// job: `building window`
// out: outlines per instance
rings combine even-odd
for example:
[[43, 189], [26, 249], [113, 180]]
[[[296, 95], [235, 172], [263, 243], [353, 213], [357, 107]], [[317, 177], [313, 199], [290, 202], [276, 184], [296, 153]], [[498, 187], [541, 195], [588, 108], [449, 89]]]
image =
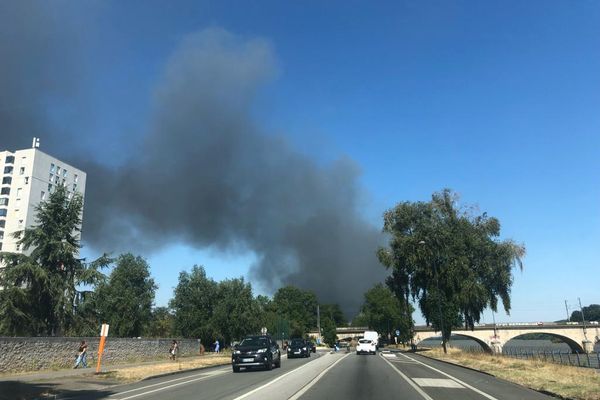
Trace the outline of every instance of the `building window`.
[[7, 164], [11, 164], [14, 163], [14, 156], [7, 156], [5, 160], [6, 165]]
[[2, 249], [2, 244], [0, 241], [0, 252]]
[[61, 170], [60, 166], [57, 166], [56, 172], [58, 176], [60, 174]]
[[0, 208], [0, 216], [4, 216], [4, 218], [7, 214], [7, 209], [2, 208], [1, 210]]
[[19, 252], [20, 250], [20, 245], [18, 242], [16, 246], [16, 251]]
[[66, 178], [67, 174], [67, 170], [65, 169], [63, 169], [63, 178]]
[[4, 170], [4, 174], [12, 174], [13, 170], [13, 167], [11, 166], [5, 166]]
[[29, 177], [25, 177], [25, 184], [28, 184], [29, 182]]
[[5, 228], [5, 220], [0, 220], [0, 228]]
[[41, 195], [40, 196], [41, 200], [45, 200], [46, 198], [46, 193], [43, 191], [41, 191]]
[[48, 192], [51, 193], [53, 188], [53, 185], [52, 184], [48, 184]]
[[9, 199], [7, 198], [0, 198], [0, 205], [7, 206], [9, 202]]
[[4, 185], [6, 184], [10, 185], [12, 181], [12, 177], [4, 177], [2, 180], [2, 184]]
[[77, 189], [77, 184], [73, 184], [73, 191], [76, 191]]
[[20, 198], [22, 193], [22, 188], [17, 188], [17, 190], [16, 194], [17, 198]]
[[0, 189], [0, 195], [9, 195], [10, 193], [10, 188], [6, 187]]
[[19, 172], [20, 175], [24, 175], [25, 171], [25, 167], [20, 167]]
[[77, 183], [78, 181], [78, 175], [76, 174], [74, 174], [74, 182]]
[[60, 178], [57, 174], [55, 177], [54, 183], [58, 185], [60, 181]]
[[20, 229], [23, 225], [23, 220], [21, 219], [19, 220], [18, 221], [18, 226]]
[[51, 163], [50, 172], [50, 173], [54, 173], [56, 169], [56, 167], [54, 163]]
[[0, 240], [3, 240], [4, 238], [4, 231], [0, 231]]

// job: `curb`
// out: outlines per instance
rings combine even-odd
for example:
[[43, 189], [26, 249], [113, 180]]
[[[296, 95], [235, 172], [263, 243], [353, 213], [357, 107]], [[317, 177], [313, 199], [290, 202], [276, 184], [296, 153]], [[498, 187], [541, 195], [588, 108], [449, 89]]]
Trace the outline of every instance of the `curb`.
[[170, 376], [182, 373], [198, 371], [211, 368], [221, 367], [225, 365], [230, 365], [232, 361], [228, 361], [228, 362], [222, 364], [218, 364], [209, 366], [198, 367], [189, 369], [175, 371], [149, 376], [138, 381], [139, 382], [146, 381], [152, 379]]

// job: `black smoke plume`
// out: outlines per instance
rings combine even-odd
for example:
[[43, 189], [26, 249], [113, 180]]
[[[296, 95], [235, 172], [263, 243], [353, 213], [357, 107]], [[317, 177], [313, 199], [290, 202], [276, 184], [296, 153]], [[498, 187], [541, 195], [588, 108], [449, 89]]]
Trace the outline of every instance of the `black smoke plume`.
[[[181, 241], [199, 248], [211, 248], [223, 251], [252, 251], [258, 260], [249, 273], [269, 291], [288, 283], [315, 291], [322, 302], [339, 302], [347, 313], [355, 313], [362, 302], [362, 294], [374, 283], [382, 280], [386, 273], [376, 260], [375, 251], [381, 240], [380, 231], [362, 218], [363, 192], [358, 182], [359, 168], [353, 161], [344, 158], [327, 165], [318, 164], [312, 157], [295, 150], [286, 139], [264, 131], [251, 113], [257, 91], [277, 74], [276, 60], [268, 43], [260, 39], [246, 40], [219, 29], [209, 29], [185, 37], [168, 61], [155, 91], [154, 107], [144, 139], [132, 147], [125, 133], [121, 136], [132, 150], [127, 161], [115, 167], [92, 161], [93, 149], [88, 149], [90, 156], [73, 162], [88, 173], [84, 222], [84, 240], [95, 249], [106, 251], [135, 250], [145, 252], [157, 250], [170, 243]], [[41, 56], [51, 64], [56, 61], [51, 51], [36, 53], [40, 46], [33, 46], [16, 57], [8, 72], [9, 91], [22, 103], [33, 102], [33, 106], [19, 114], [1, 112], [2, 143], [15, 146], [15, 136], [53, 129], [37, 99], [53, 88], [44, 87], [48, 79], [57, 84], [70, 79], [61, 75], [49, 77], [44, 72], [19, 70], [22, 64], [35, 64]], [[17, 52], [9, 40], [0, 39], [1, 56]], [[36, 45], [36, 29], [58, 32], [64, 29], [49, 22], [50, 26], [30, 27]], [[54, 130], [53, 140], [59, 140], [65, 133]], [[73, 155], [64, 153], [56, 156], [73, 160]], [[61, 63], [71, 55], [59, 52]], [[9, 103], [2, 92], [0, 106]]]

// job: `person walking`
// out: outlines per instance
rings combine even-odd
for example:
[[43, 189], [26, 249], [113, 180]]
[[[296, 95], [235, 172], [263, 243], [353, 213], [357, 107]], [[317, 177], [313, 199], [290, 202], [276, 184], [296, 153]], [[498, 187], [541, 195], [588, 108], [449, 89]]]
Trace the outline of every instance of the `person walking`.
[[74, 366], [73, 369], [75, 369], [81, 364], [84, 368], [88, 368], [87, 361], [87, 350], [88, 346], [86, 342], [87, 341], [81, 341], [78, 351], [78, 355]]
[[218, 338], [214, 344], [215, 352], [215, 353], [219, 353], [220, 351], [220, 344]]
[[175, 360], [178, 352], [178, 342], [175, 340], [173, 340], [169, 351], [171, 360]]

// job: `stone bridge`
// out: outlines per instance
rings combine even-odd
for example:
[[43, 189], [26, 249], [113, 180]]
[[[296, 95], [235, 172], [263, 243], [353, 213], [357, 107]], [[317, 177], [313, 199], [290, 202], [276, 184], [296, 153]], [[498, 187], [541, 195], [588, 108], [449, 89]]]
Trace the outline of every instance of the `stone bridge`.
[[[588, 325], [586, 329], [580, 324], [571, 324], [543, 323], [538, 323], [504, 324], [476, 326], [473, 330], [453, 330], [452, 335], [467, 337], [479, 343], [486, 352], [502, 352], [502, 348], [509, 340], [514, 339], [527, 334], [537, 333], [550, 335], [559, 339], [566, 343], [574, 353], [588, 353], [593, 352], [594, 344], [600, 340], [600, 330], [598, 325]], [[421, 326], [416, 326], [414, 338], [416, 344], [422, 341], [430, 338], [441, 337], [440, 332], [435, 332], [431, 327]]]

